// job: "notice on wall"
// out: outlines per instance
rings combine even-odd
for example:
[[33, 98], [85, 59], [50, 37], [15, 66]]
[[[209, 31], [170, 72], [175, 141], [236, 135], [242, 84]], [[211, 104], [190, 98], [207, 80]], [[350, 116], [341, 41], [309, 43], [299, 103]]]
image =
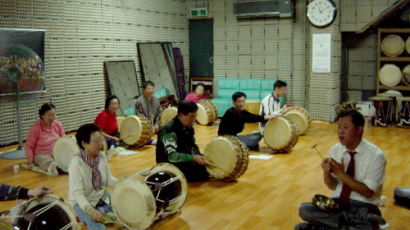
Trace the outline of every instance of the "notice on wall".
[[329, 33], [314, 33], [312, 39], [312, 72], [325, 73], [329, 73], [331, 70], [331, 34]]

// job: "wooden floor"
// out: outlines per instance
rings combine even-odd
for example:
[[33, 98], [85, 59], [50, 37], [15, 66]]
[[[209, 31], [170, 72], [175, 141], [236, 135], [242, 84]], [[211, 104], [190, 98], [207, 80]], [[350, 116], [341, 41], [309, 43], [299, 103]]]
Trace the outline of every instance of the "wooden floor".
[[[299, 141], [290, 154], [275, 154], [270, 160], [250, 159], [249, 167], [245, 174], [236, 183], [226, 183], [215, 181], [190, 184], [189, 189], [189, 196], [181, 214], [153, 228], [159, 230], [231, 230], [235, 229], [282, 230], [292, 229], [301, 220], [298, 216], [298, 207], [303, 202], [309, 201], [314, 194], [319, 193], [329, 195], [330, 191], [325, 186], [322, 180], [322, 173], [320, 165], [320, 158], [309, 148], [315, 143], [323, 154], [327, 154], [328, 149], [337, 142], [335, 125], [321, 122], [313, 122], [311, 127], [306, 136], [300, 137]], [[387, 198], [385, 207], [381, 208], [383, 214], [393, 229], [408, 229], [410, 218], [410, 210], [395, 205], [393, 198], [393, 188], [400, 186], [410, 186], [410, 129], [391, 127], [387, 128], [377, 127], [368, 127], [365, 134], [366, 138], [380, 147], [386, 154], [388, 161], [383, 193]], [[24, 170], [18, 174], [12, 174], [12, 164], [20, 162], [0, 159], [0, 183], [32, 187], [41, 183], [50, 186], [59, 197], [67, 198], [68, 184], [68, 176], [49, 177]], [[152, 145], [139, 150], [139, 154], [131, 156], [115, 156], [111, 162], [111, 167], [114, 175], [118, 178], [138, 172], [154, 164], [155, 158], [155, 149]], [[196, 140], [202, 151], [206, 144], [216, 136], [217, 124], [211, 127], [196, 126]], [[0, 210], [5, 210], [14, 206], [16, 202], [0, 202]], [[256, 130], [256, 125], [248, 125], [246, 132]], [[262, 146], [262, 154], [270, 154], [267, 148]], [[260, 154], [255, 151], [250, 154]]]

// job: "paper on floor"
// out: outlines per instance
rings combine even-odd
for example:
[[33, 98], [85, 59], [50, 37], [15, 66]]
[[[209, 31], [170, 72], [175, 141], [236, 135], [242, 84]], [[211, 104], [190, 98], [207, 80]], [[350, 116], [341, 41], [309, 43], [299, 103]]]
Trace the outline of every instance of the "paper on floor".
[[250, 155], [249, 158], [254, 159], [256, 159], [267, 160], [272, 158], [272, 156], [268, 155]]

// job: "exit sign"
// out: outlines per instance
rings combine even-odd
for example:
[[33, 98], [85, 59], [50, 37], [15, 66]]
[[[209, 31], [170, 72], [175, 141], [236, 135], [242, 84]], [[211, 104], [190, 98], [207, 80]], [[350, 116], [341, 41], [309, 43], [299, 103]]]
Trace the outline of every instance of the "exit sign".
[[194, 9], [190, 9], [190, 15], [193, 17], [207, 17], [208, 15], [207, 8], [192, 8]]

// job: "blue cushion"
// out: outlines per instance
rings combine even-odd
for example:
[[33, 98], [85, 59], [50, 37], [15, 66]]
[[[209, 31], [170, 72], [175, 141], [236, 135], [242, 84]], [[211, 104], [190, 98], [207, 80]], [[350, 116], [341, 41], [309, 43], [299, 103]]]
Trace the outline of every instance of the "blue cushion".
[[245, 91], [249, 89], [252, 90], [260, 90], [261, 80], [262, 79], [240, 79], [239, 88], [240, 90], [248, 92], [249, 91]]
[[261, 85], [260, 87], [261, 91], [268, 91], [272, 92], [273, 90], [273, 85], [276, 81], [276, 79], [264, 79], [260, 81]]
[[243, 90], [247, 96], [247, 99], [259, 99], [260, 97], [260, 91], [258, 90]]
[[233, 93], [234, 93], [239, 90], [235, 89], [218, 89], [217, 96], [219, 98], [229, 98], [227, 99], [231, 100]]
[[169, 90], [165, 88], [161, 88], [161, 89], [156, 90], [153, 95], [158, 98], [164, 97], [169, 95]]
[[125, 109], [123, 110], [125, 111], [123, 111], [125, 115], [135, 115], [135, 106], [131, 106]]
[[235, 78], [217, 78], [217, 83], [218, 89], [238, 89], [239, 87], [239, 79]]
[[[262, 100], [266, 96], [271, 93], [272, 93], [273, 85], [276, 79], [253, 79], [247, 78], [243, 79], [237, 78], [216, 78], [217, 83], [216, 84], [218, 88], [216, 89], [217, 93], [216, 98], [212, 99], [218, 110], [218, 117], [222, 117], [228, 108], [232, 107], [232, 103], [231, 98], [233, 93], [240, 91], [244, 92], [247, 96], [248, 99], [258, 99]], [[283, 97], [279, 99], [282, 105], [285, 103], [285, 98]]]
[[232, 107], [232, 104], [231, 99], [225, 98], [216, 98], [212, 99], [212, 101], [216, 106], [217, 108], [218, 117], [222, 117], [227, 110]]

